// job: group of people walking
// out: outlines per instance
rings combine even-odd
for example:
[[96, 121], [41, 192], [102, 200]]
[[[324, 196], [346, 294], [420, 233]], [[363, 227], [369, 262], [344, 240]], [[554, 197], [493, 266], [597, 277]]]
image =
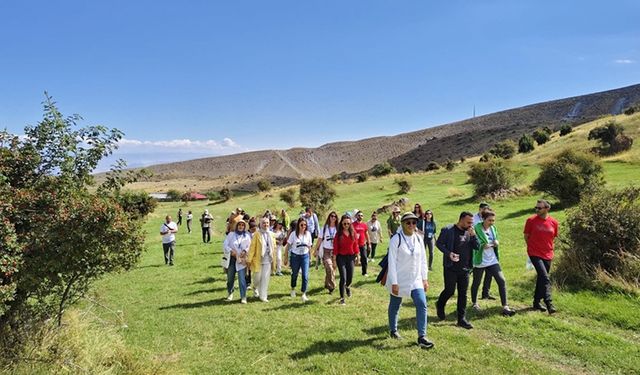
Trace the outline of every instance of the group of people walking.
[[[351, 287], [356, 265], [360, 265], [362, 276], [368, 278], [368, 264], [375, 259], [377, 248], [384, 236], [377, 212], [372, 213], [369, 221], [364, 222], [364, 212], [356, 210], [340, 216], [334, 211], [330, 212], [322, 226], [312, 208], [305, 209], [297, 220], [290, 221], [285, 209], [278, 216], [268, 211], [258, 218], [253, 218], [239, 208], [231, 213], [227, 220], [223, 262], [227, 277], [227, 300], [233, 300], [237, 276], [241, 303], [246, 304], [248, 286], [252, 285], [254, 295], [264, 302], [268, 302], [270, 275], [282, 276], [283, 266], [291, 267], [291, 297], [297, 297], [298, 274], [301, 280], [301, 300], [306, 303], [311, 263], [315, 258], [317, 268], [322, 264], [325, 271], [324, 286], [331, 295], [336, 287], [336, 269], [338, 273], [339, 304], [344, 305], [352, 293]], [[500, 240], [496, 223], [496, 213], [485, 203], [481, 203], [477, 215], [463, 210], [456, 223], [443, 227], [437, 237], [433, 212], [416, 204], [413, 211], [400, 215], [400, 208], [394, 207], [386, 223], [386, 235], [389, 239], [388, 252], [380, 263], [382, 270], [378, 278], [390, 293], [388, 309], [389, 331], [392, 338], [401, 339], [397, 329], [399, 311], [403, 297], [410, 297], [415, 304], [419, 347], [428, 349], [434, 345], [426, 338], [428, 274], [433, 268], [433, 247], [443, 252], [443, 267], [444, 287], [436, 302], [436, 311], [439, 319], [446, 319], [445, 306], [457, 290], [456, 318], [458, 327], [473, 329], [466, 316], [467, 296], [470, 276], [472, 275], [471, 300], [474, 309], [479, 311], [478, 292], [484, 281], [481, 299], [496, 299], [489, 293], [492, 279], [496, 280], [503, 315], [509, 317], [517, 312], [508, 306], [506, 280], [500, 265]], [[537, 213], [527, 219], [523, 232], [529, 258], [537, 273], [532, 309], [554, 314], [556, 309], [552, 302], [549, 274], [553, 257], [554, 240], [558, 233], [558, 222], [549, 215], [550, 205], [546, 200], [538, 200], [535, 209]], [[177, 226], [168, 215], [161, 229], [166, 263], [172, 265]], [[203, 227], [203, 242], [210, 242]], [[210, 215], [206, 210], [200, 221]]]

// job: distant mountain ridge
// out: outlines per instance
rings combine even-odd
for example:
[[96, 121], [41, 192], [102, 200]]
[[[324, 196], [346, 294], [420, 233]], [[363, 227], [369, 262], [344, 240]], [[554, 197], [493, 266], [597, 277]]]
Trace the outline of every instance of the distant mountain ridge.
[[326, 144], [316, 148], [294, 148], [286, 150], [266, 150], [156, 165], [146, 167], [153, 172], [156, 180], [179, 179], [219, 179], [228, 182], [235, 179], [244, 183], [266, 177], [278, 183], [313, 177], [328, 177], [343, 172], [350, 174], [370, 169], [376, 164], [388, 161], [398, 169], [422, 170], [431, 161], [442, 162], [448, 159], [454, 160], [481, 153], [499, 141], [518, 138], [524, 133], [529, 133], [541, 126], [557, 127], [560, 123], [578, 124], [590, 121], [605, 115], [619, 114], [627, 107], [640, 103], [640, 84], [597, 93], [550, 101], [507, 110], [434, 127], [402, 134]]

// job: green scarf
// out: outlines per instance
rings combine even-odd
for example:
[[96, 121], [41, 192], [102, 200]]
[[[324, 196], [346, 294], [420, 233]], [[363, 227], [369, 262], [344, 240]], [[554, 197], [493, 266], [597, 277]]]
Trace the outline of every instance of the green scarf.
[[[474, 226], [474, 229], [479, 241], [479, 248], [473, 249], [473, 265], [476, 266], [482, 264], [484, 246], [489, 243], [489, 241], [484, 231], [483, 223], [481, 222]], [[495, 226], [491, 225], [490, 229], [493, 233], [495, 240], [499, 241], [498, 236], [498, 232]], [[499, 255], [498, 246], [494, 246], [494, 250], [496, 257], [499, 262]]]

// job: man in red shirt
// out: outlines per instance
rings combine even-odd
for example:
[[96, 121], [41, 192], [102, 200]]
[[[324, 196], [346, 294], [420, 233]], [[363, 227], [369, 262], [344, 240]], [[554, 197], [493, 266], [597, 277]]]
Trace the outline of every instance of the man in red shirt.
[[368, 233], [368, 225], [363, 220], [363, 213], [359, 210], [355, 212], [356, 221], [352, 225], [353, 228], [357, 235], [358, 239], [358, 245], [360, 253], [360, 259], [362, 271], [362, 276], [368, 276], [367, 271], [367, 249], [371, 247], [371, 242]]
[[[535, 209], [537, 214], [528, 218], [525, 224], [524, 231], [524, 238], [527, 245], [527, 253], [537, 273], [536, 287], [534, 292], [533, 309], [540, 311], [548, 311], [549, 315], [555, 313], [556, 309], [552, 303], [551, 290], [551, 285], [549, 274], [554, 253], [554, 240], [558, 234], [558, 222], [548, 214], [551, 207], [548, 201], [544, 200], [538, 200]], [[545, 300], [546, 308], [541, 305], [541, 300]]]

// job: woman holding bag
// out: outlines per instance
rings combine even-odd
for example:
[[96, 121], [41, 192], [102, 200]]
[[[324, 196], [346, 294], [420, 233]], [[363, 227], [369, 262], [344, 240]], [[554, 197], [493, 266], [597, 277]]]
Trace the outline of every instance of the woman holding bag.
[[314, 255], [322, 259], [323, 264], [325, 271], [325, 287], [329, 292], [331, 294], [335, 288], [335, 269], [336, 265], [333, 261], [333, 252], [334, 246], [333, 241], [337, 232], [337, 221], [338, 219], [336, 211], [332, 211], [328, 216], [323, 227], [320, 231], [319, 239], [315, 248]]

